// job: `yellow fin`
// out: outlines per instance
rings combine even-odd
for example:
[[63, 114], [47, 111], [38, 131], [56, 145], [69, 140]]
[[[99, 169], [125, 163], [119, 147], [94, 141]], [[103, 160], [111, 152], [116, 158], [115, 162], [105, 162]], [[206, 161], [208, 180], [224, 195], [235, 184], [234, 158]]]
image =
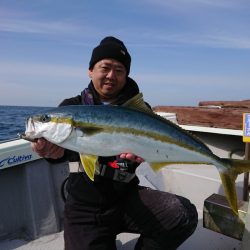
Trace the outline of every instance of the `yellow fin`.
[[222, 183], [225, 193], [227, 199], [230, 206], [234, 213], [238, 215], [238, 207], [236, 190], [235, 185], [235, 180], [238, 174], [231, 171], [229, 172], [220, 172], [220, 176], [222, 181]]
[[238, 214], [237, 193], [236, 195], [235, 181], [238, 175], [245, 172], [249, 172], [250, 170], [250, 162], [249, 160], [231, 159], [226, 159], [224, 158], [220, 160], [224, 163], [225, 167], [226, 166], [225, 170], [220, 172], [220, 178], [221, 176], [222, 183], [226, 196], [227, 199], [230, 206], [235, 213]]
[[174, 164], [171, 162], [158, 162], [156, 163], [151, 163], [149, 164], [150, 166], [154, 171], [158, 171], [162, 168], [168, 165]]
[[145, 113], [154, 114], [154, 113], [151, 108], [146, 105], [143, 99], [143, 97], [142, 93], [140, 93], [136, 95], [123, 104], [122, 106], [137, 110]]
[[154, 171], [157, 171], [164, 167], [166, 167], [166, 166], [175, 164], [176, 165], [181, 165], [186, 164], [184, 165], [203, 164], [209, 164], [205, 162], [158, 162], [154, 163], [156, 162], [152, 163], [149, 164]]
[[97, 156], [93, 155], [89, 155], [83, 154], [80, 153], [80, 159], [83, 166], [84, 170], [89, 178], [93, 181], [94, 181], [94, 176], [96, 168], [97, 160]]

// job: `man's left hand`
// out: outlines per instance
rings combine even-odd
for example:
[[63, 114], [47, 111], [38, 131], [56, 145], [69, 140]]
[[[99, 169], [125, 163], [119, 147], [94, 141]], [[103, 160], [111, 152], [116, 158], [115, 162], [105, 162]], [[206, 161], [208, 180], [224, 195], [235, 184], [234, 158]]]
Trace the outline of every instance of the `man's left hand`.
[[122, 153], [121, 155], [120, 153], [120, 158], [126, 159], [131, 161], [136, 162], [140, 164], [140, 163], [144, 162], [144, 159], [138, 156], [131, 153]]

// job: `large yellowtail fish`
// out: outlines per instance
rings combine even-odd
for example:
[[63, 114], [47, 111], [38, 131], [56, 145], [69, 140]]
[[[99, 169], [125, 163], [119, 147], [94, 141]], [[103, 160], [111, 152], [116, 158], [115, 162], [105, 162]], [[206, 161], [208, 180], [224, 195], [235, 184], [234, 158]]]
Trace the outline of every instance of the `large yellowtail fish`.
[[72, 106], [65, 106], [52, 109], [42, 114], [30, 117], [27, 121], [24, 138], [29, 139], [34, 139], [42, 137], [53, 143], [63, 147], [80, 153], [82, 163], [88, 176], [93, 180], [95, 172], [95, 167], [97, 156], [109, 156], [118, 155], [125, 152], [131, 152], [143, 158], [155, 170], [170, 164], [208, 164], [215, 165], [219, 172], [227, 199], [231, 208], [236, 214], [238, 213], [235, 181], [238, 175], [244, 172], [250, 171], [250, 161], [222, 159], [213, 154], [209, 148], [198, 139], [171, 122], [153, 113], [145, 104], [140, 93], [122, 106], [93, 105], [87, 106], [80, 105]]

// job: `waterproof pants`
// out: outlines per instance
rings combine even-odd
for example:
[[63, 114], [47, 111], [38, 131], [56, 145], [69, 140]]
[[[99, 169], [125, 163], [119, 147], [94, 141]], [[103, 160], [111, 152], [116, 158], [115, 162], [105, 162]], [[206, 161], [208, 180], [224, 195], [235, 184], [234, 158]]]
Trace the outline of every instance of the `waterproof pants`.
[[169, 250], [176, 249], [193, 233], [197, 226], [198, 218], [196, 208], [185, 198], [165, 192], [163, 192], [144, 187], [138, 187], [110, 207], [102, 208], [77, 201], [70, 195], [68, 196], [65, 207], [64, 230], [65, 250], [116, 250], [116, 235], [122, 232], [129, 232], [141, 234], [135, 246], [135, 250]]

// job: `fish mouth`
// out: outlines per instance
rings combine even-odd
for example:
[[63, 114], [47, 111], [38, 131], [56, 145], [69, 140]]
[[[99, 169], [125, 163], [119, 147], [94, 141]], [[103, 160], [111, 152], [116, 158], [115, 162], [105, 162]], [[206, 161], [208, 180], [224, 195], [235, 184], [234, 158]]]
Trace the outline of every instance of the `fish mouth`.
[[26, 121], [26, 129], [25, 133], [22, 134], [22, 137], [26, 139], [33, 140], [37, 139], [39, 137], [35, 137], [35, 126], [34, 122], [32, 118], [28, 118]]
[[28, 140], [26, 141], [32, 142], [36, 142], [37, 140], [38, 139], [34, 139], [28, 136], [24, 133], [18, 133], [17, 136], [21, 139]]

